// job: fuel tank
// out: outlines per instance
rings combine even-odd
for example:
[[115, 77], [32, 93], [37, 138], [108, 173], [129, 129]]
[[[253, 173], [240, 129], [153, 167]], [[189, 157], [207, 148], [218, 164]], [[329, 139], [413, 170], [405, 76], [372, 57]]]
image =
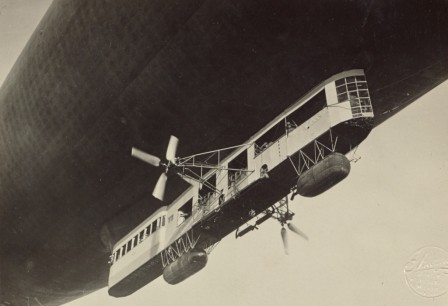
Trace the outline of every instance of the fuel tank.
[[297, 183], [297, 193], [306, 197], [313, 197], [320, 194], [329, 189], [347, 177], [350, 171], [350, 162], [343, 154], [337, 153], [332, 153], [309, 169], [300, 176]]
[[194, 274], [200, 270], [205, 267], [208, 258], [207, 254], [204, 250], [196, 249], [192, 249], [192, 250], [180, 256], [177, 260], [165, 267], [163, 273], [163, 277], [166, 282], [173, 285], [179, 283]]

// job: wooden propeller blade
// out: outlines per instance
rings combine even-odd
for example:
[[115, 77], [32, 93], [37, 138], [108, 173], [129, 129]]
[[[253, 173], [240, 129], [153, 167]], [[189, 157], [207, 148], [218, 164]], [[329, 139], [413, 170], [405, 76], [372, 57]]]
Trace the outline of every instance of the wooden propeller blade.
[[294, 225], [295, 224], [289, 223], [288, 226], [289, 229], [293, 232], [300, 236], [306, 240], [309, 240], [308, 236]]
[[289, 253], [288, 237], [286, 229], [283, 226], [281, 230], [281, 235], [283, 243], [284, 249], [285, 254], [288, 255]]
[[179, 141], [180, 140], [176, 137], [172, 135], [171, 135], [167, 149], [166, 154], [166, 159], [171, 162], [175, 160], [176, 156], [177, 148]]
[[159, 178], [156, 184], [152, 195], [156, 198], [162, 201], [164, 200], [164, 197], [167, 179], [167, 175], [164, 173], [162, 173]]
[[131, 153], [132, 156], [137, 158], [147, 163], [156, 167], [158, 167], [160, 164], [160, 158], [144, 152], [140, 150], [133, 147]]

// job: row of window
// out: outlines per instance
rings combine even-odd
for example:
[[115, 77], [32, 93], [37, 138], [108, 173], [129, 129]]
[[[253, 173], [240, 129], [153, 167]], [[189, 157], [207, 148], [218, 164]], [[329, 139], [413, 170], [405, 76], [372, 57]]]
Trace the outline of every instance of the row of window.
[[117, 261], [123, 256], [130, 251], [148, 237], [162, 227], [165, 226], [165, 215], [156, 219], [136, 235], [121, 246], [117, 251], [113, 253], [110, 257], [109, 263], [112, 264]]
[[[131, 251], [135, 247], [142, 242], [148, 237], [166, 225], [166, 216], [161, 216], [155, 220], [137, 234], [132, 238], [125, 243], [110, 256], [109, 263], [112, 264], [117, 261], [127, 253]], [[177, 226], [179, 226], [189, 218], [192, 214], [192, 197], [184, 205], [178, 209]], [[169, 215], [167, 224], [174, 220], [174, 215]]]
[[343, 102], [349, 100], [351, 105], [352, 113], [354, 117], [359, 117], [363, 115], [363, 113], [369, 113], [373, 112], [370, 99], [366, 80], [364, 76], [354, 76], [340, 79], [335, 82], [338, 98], [338, 102]]
[[337, 95], [338, 95], [338, 102], [343, 102], [348, 100], [349, 96], [354, 97], [365, 98], [369, 98], [367, 83], [364, 76], [357, 76], [355, 77], [349, 77], [338, 80], [335, 82]]

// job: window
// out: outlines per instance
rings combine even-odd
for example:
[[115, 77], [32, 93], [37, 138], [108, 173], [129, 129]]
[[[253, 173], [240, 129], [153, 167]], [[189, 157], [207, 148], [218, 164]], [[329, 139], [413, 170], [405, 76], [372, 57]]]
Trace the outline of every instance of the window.
[[350, 76], [352, 77], [347, 77], [346, 79], [346, 83], [354, 83], [356, 79], [355, 76]]
[[361, 106], [370, 106], [370, 100], [367, 98], [360, 98], [360, 102]]
[[340, 79], [335, 81], [335, 85], [338, 86], [345, 85], [345, 79]]
[[347, 84], [347, 90], [350, 91], [354, 91], [355, 91], [355, 93], [357, 88], [355, 83], [350, 83], [352, 84]]
[[157, 219], [153, 221], [152, 224], [152, 229], [151, 234], [155, 232], [158, 228], [157, 227]]
[[367, 90], [360, 90], [359, 93], [359, 97], [369, 97]]
[[340, 86], [336, 88], [337, 94], [341, 94], [346, 92], [346, 87], [344, 83], [343, 86]]
[[138, 235], [136, 235], [133, 239], [133, 247], [136, 247], [138, 243], [139, 239], [138, 241]]
[[326, 107], [327, 103], [326, 102], [325, 92], [326, 91], [322, 90], [314, 96], [303, 105], [286, 117], [286, 121], [295, 126], [299, 126], [308, 120], [313, 116]]
[[268, 130], [261, 136], [256, 140], [254, 145], [255, 147], [255, 157], [264, 151], [268, 148], [277, 140], [286, 133], [285, 131], [284, 121], [281, 121], [278, 123], [273, 127]]
[[363, 82], [363, 83], [358, 82], [357, 84], [357, 88], [363, 90], [363, 89], [367, 90], [367, 83]]
[[343, 93], [339, 95], [338, 96], [338, 102], [343, 102], [347, 100], [348, 98], [348, 96], [346, 92]]
[[359, 100], [355, 95], [351, 95], [349, 100], [350, 102], [351, 107], [356, 107], [360, 105], [360, 101]]
[[228, 188], [230, 188], [235, 185], [239, 182], [246, 176], [247, 172], [240, 170], [246, 170], [248, 166], [247, 155], [247, 151], [245, 150], [228, 163]]
[[179, 208], [178, 213], [178, 222], [177, 224], [178, 226], [185, 222], [191, 215], [192, 213], [192, 204], [193, 200], [192, 198], [186, 202], [183, 206]]
[[372, 109], [367, 84], [365, 76], [354, 76], [345, 78], [335, 81], [336, 89], [338, 96], [338, 102], [345, 102], [349, 99], [352, 110], [353, 117], [361, 117], [365, 113], [371, 113]]
[[139, 240], [142, 241], [144, 239], [145, 235], [145, 233], [146, 229], [142, 231], [139, 233]]
[[202, 185], [202, 187], [199, 191], [199, 204], [202, 205], [206, 205], [211, 198], [212, 198], [215, 193], [216, 183], [216, 174], [212, 174]]
[[129, 252], [132, 248], [132, 239], [128, 241], [127, 246], [127, 252]]
[[162, 216], [161, 221], [161, 225], [162, 227], [165, 226], [165, 216]]

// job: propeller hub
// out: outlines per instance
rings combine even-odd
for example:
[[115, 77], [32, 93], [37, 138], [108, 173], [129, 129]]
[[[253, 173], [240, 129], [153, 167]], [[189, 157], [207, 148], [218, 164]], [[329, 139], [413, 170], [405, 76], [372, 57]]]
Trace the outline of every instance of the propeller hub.
[[168, 145], [166, 153], [166, 163], [162, 163], [159, 157], [157, 157], [139, 150], [133, 147], [131, 155], [153, 166], [158, 167], [163, 166], [165, 169], [160, 176], [156, 184], [153, 192], [153, 196], [159, 200], [163, 201], [165, 192], [166, 182], [168, 177], [167, 175], [170, 168], [178, 166], [178, 160], [180, 160], [176, 157], [177, 147], [180, 140], [176, 137], [171, 135]]

